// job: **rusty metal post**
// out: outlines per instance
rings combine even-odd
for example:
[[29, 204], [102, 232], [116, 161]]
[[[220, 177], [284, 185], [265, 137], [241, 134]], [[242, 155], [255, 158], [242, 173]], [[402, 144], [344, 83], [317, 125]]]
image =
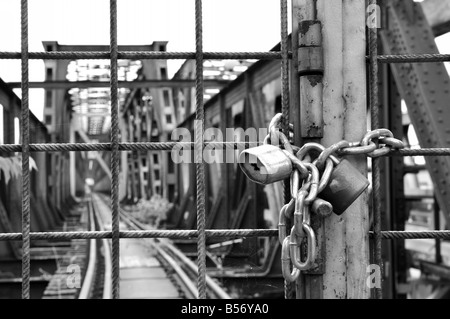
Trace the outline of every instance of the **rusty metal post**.
[[[300, 121], [296, 125], [308, 126], [299, 128], [303, 139], [320, 138], [320, 142], [325, 146], [329, 146], [341, 140], [358, 141], [363, 137], [367, 129], [366, 80], [366, 55], [365, 16], [366, 8], [364, 0], [345, 0], [339, 1], [317, 0], [293, 0], [293, 39], [300, 36], [301, 26], [319, 24], [300, 20], [319, 20], [321, 27], [321, 40], [323, 56], [323, 80], [319, 70], [311, 68], [322, 81], [322, 86], [300, 85]], [[312, 271], [305, 273], [300, 283], [305, 286], [298, 289], [301, 298], [322, 298], [326, 299], [345, 298], [369, 298], [369, 289], [366, 285], [369, 250], [368, 229], [369, 225], [368, 210], [368, 194], [364, 193], [342, 216], [332, 215], [319, 224], [317, 229], [319, 254], [318, 267]], [[348, 158], [363, 174], [367, 174], [367, 162], [365, 156]], [[312, 119], [320, 119], [319, 115], [323, 115], [323, 137], [319, 130], [311, 130]], [[298, 41], [294, 40], [293, 45], [294, 52]], [[319, 105], [323, 108], [323, 113], [318, 113]], [[294, 54], [294, 63], [300, 54]], [[300, 77], [299, 82], [306, 83]]]
[[[322, 28], [321, 22], [317, 18], [317, 0], [301, 0], [293, 2], [293, 28], [297, 31], [292, 35], [295, 38], [293, 50], [296, 54], [297, 69], [293, 73], [299, 77], [299, 101], [300, 105], [299, 112], [299, 122], [295, 124], [300, 125], [301, 138], [304, 143], [310, 141], [319, 142], [323, 135], [324, 124], [323, 117], [323, 78], [324, 70]], [[325, 237], [322, 217], [313, 215], [311, 221], [311, 225], [316, 234], [317, 242], [317, 250], [316, 267], [305, 272], [300, 276], [297, 285], [297, 298], [319, 299], [323, 298], [322, 290], [311, 287], [323, 287], [323, 280], [325, 257]]]
[[[366, 21], [365, 17], [366, 7], [364, 0], [347, 0], [330, 2], [322, 0], [319, 3], [319, 17], [323, 21], [325, 73], [324, 80], [327, 84], [324, 89], [324, 115], [325, 125], [323, 144], [327, 146], [341, 139], [346, 139], [351, 141], [360, 140], [367, 130], [366, 69]], [[325, 229], [327, 240], [330, 240], [327, 250], [326, 272], [324, 276], [324, 298], [369, 298], [369, 289], [366, 284], [367, 274], [367, 268], [369, 261], [368, 230], [369, 226], [368, 205], [368, 195], [366, 191], [341, 217], [333, 216], [326, 221]], [[348, 159], [364, 174], [367, 174], [367, 161], [365, 155]]]

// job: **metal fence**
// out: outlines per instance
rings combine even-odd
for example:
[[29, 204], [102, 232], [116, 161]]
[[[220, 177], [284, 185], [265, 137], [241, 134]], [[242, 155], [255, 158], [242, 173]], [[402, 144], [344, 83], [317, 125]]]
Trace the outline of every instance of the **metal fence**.
[[[201, 134], [193, 143], [119, 143], [118, 74], [118, 59], [196, 59], [196, 116], [198, 132], [204, 132], [203, 77], [203, 59], [281, 59], [282, 77], [282, 98], [283, 128], [287, 133], [289, 120], [289, 84], [288, 67], [292, 54], [288, 49], [288, 23], [287, 0], [280, 0], [281, 26], [281, 52], [203, 52], [202, 40], [202, 0], [195, 0], [195, 30], [196, 52], [119, 52], [117, 40], [117, 0], [110, 0], [110, 52], [28, 52], [28, 0], [21, 0], [21, 52], [0, 52], [0, 59], [21, 59], [21, 72], [22, 106], [21, 121], [22, 145], [0, 145], [0, 152], [22, 152], [22, 233], [0, 233], [0, 241], [22, 241], [22, 298], [30, 299], [30, 241], [42, 239], [60, 240], [112, 238], [112, 274], [113, 298], [119, 298], [119, 238], [197, 238], [198, 256], [198, 298], [206, 298], [206, 237], [234, 238], [239, 237], [271, 237], [278, 236], [278, 229], [244, 230], [206, 230], [205, 193], [205, 167], [201, 157], [204, 144]], [[88, 144], [78, 143], [60, 143], [30, 144], [29, 123], [29, 76], [28, 68], [30, 59], [110, 59], [111, 67], [111, 143]], [[110, 151], [112, 180], [111, 191], [112, 231], [70, 232], [30, 232], [30, 177], [29, 160], [30, 152], [62, 152], [65, 151]], [[151, 150], [170, 151], [175, 145], [192, 147], [196, 150], [197, 230], [175, 230], [119, 231], [119, 155], [121, 151], [140, 151]], [[370, 104], [373, 130], [378, 128], [379, 107], [378, 102], [378, 63], [406, 63], [450, 61], [450, 55], [378, 55], [377, 29], [370, 29], [370, 54], [368, 58], [370, 67]], [[433, 238], [450, 239], [450, 231], [409, 232], [405, 231], [381, 231], [380, 172], [380, 162], [376, 158], [373, 162], [373, 186], [374, 228], [370, 235], [373, 237], [376, 263], [381, 266], [381, 239], [400, 239]], [[438, 148], [434, 149], [408, 149], [392, 152], [389, 156], [450, 156], [450, 148]], [[237, 143], [221, 143], [232, 148], [238, 148]], [[381, 289], [376, 289], [376, 298], [382, 298]], [[371, 0], [370, 4], [376, 4], [377, 0]]]

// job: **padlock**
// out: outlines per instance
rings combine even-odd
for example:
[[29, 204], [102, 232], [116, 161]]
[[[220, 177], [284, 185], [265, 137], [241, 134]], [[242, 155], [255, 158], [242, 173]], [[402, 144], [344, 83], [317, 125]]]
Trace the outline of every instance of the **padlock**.
[[[329, 181], [320, 194], [320, 198], [332, 204], [334, 213], [338, 215], [342, 215], [354, 201], [366, 190], [369, 185], [367, 178], [363, 175], [346, 159], [340, 160], [333, 156], [329, 156], [335, 165], [330, 177]], [[297, 154], [300, 159], [301, 160], [309, 151], [314, 150], [320, 153], [330, 153], [329, 151], [333, 149], [333, 146], [327, 149], [323, 146], [317, 143], [308, 143], [303, 146]], [[319, 156], [325, 159], [327, 157]]]
[[242, 152], [239, 157], [239, 163], [241, 168], [247, 177], [254, 182], [264, 185], [268, 185], [289, 178], [293, 169], [292, 162], [283, 150], [275, 146], [266, 144], [261, 146], [249, 149]]
[[326, 187], [319, 195], [322, 199], [331, 203], [333, 207], [333, 212], [338, 215], [343, 214], [354, 201], [366, 190], [369, 185], [369, 182], [366, 177], [359, 172], [347, 159], [342, 159], [335, 167], [331, 175], [330, 180]]

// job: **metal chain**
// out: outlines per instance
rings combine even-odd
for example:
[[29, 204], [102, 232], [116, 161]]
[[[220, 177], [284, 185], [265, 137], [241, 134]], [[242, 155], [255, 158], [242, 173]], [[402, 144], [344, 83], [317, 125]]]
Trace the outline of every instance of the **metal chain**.
[[[282, 271], [286, 282], [295, 282], [302, 271], [314, 268], [317, 253], [316, 246], [316, 235], [310, 224], [310, 215], [311, 211], [325, 217], [331, 214], [332, 208], [331, 204], [317, 197], [329, 183], [335, 166], [340, 162], [337, 156], [356, 155], [364, 155], [374, 158], [385, 156], [395, 150], [403, 149], [404, 145], [402, 141], [395, 139], [391, 131], [384, 129], [370, 131], [358, 142], [341, 141], [327, 148], [317, 143], [307, 143], [298, 150], [291, 145], [288, 137], [279, 129], [284, 116], [280, 113], [274, 116], [269, 125], [269, 133], [263, 143], [280, 147], [291, 161], [293, 169], [290, 179], [291, 198], [290, 202], [282, 207], [279, 214], [278, 234], [280, 243], [282, 247]], [[293, 226], [289, 236], [287, 230], [287, 220], [293, 221]], [[306, 255], [303, 262], [301, 257], [302, 245], [306, 245]]]

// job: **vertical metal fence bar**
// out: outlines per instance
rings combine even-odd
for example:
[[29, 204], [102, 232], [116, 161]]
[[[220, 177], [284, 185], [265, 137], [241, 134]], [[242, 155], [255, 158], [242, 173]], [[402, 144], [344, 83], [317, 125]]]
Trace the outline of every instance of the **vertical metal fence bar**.
[[[434, 229], [436, 230], [440, 230], [440, 208], [435, 195], [434, 199], [434, 203], [433, 207], [434, 211]], [[441, 239], [437, 238], [435, 240], [435, 262], [440, 265], [443, 261], [441, 250]]]
[[[375, 263], [380, 267], [380, 281], [382, 278], [383, 269], [382, 258], [382, 248], [381, 225], [381, 212], [380, 189], [380, 159], [374, 158], [372, 160], [372, 170], [373, 210], [374, 252]], [[376, 27], [377, 26], [369, 28], [369, 35], [370, 41], [369, 45], [370, 57], [370, 98], [371, 122], [372, 130], [379, 128], [379, 112], [378, 89], [378, 31]], [[382, 299], [382, 288], [375, 288], [375, 299]], [[370, 0], [370, 5], [377, 6], [377, 0]]]
[[21, 88], [22, 93], [21, 114], [22, 142], [22, 234], [23, 238], [22, 245], [22, 299], [30, 299], [30, 230], [31, 226], [30, 215], [30, 183], [29, 160], [29, 91], [28, 48], [28, 0], [22, 0], [21, 3]]
[[285, 135], [289, 137], [289, 76], [289, 67], [288, 44], [288, 9], [287, 0], [280, 0], [281, 26], [281, 53], [282, 57], [281, 66], [282, 104], [282, 112], [283, 116], [282, 121], [282, 128]]
[[[284, 134], [289, 138], [289, 113], [290, 109], [289, 98], [289, 67], [288, 44], [288, 9], [287, 0], [280, 0], [281, 34], [281, 39], [280, 48], [282, 57], [281, 64], [281, 78], [282, 96], [281, 94], [282, 102], [282, 129]], [[295, 283], [291, 283], [285, 280], [284, 287], [285, 299], [293, 299], [295, 295]], [[288, 203], [290, 199], [290, 190], [289, 192], [290, 185], [289, 181], [284, 181], [283, 186], [283, 191], [284, 203]]]
[[205, 200], [206, 196], [203, 154], [204, 115], [203, 94], [204, 89], [203, 76], [203, 58], [202, 2], [201, 0], [195, 0], [195, 27], [196, 49], [195, 60], [196, 58], [196, 109], [195, 136], [195, 152], [196, 174], [197, 202], [197, 223], [198, 237], [197, 241], [198, 255], [198, 299], [206, 299], [206, 235], [205, 231], [206, 223], [206, 217]]
[[[287, 0], [280, 0], [281, 31], [281, 39], [280, 48], [282, 57], [281, 66], [282, 107], [282, 129], [284, 134], [289, 138], [289, 117], [290, 113], [289, 92], [289, 68], [288, 33], [288, 9]], [[285, 181], [283, 186], [284, 198], [286, 204], [290, 199], [290, 194], [289, 189], [290, 185], [289, 181]]]
[[110, 0], [110, 65], [111, 109], [111, 142], [112, 146], [111, 157], [111, 173], [112, 177], [111, 186], [112, 225], [112, 298], [117, 300], [120, 296], [120, 283], [119, 279], [120, 271], [119, 265], [120, 257], [119, 221], [119, 204], [118, 199], [119, 177], [119, 161], [120, 157], [119, 148], [119, 125], [118, 92], [118, 54], [117, 31], [117, 0]]

